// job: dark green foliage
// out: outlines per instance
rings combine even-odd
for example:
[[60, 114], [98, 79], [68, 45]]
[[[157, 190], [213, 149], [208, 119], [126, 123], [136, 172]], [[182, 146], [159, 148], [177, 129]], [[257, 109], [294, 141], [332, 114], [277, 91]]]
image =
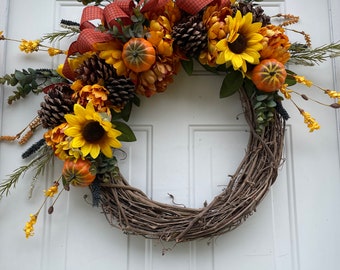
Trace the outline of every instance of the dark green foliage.
[[16, 86], [16, 90], [13, 91], [13, 95], [9, 96], [8, 100], [8, 104], [12, 104], [14, 100], [15, 101], [21, 98], [25, 98], [28, 94], [32, 92], [37, 94], [43, 91], [44, 87], [53, 84], [57, 83], [66, 82], [66, 80], [58, 74], [55, 70], [49, 69], [34, 69], [30, 68], [21, 70], [15, 70], [14, 74], [7, 74], [3, 77], [0, 77], [0, 84], [6, 84], [12, 86]]

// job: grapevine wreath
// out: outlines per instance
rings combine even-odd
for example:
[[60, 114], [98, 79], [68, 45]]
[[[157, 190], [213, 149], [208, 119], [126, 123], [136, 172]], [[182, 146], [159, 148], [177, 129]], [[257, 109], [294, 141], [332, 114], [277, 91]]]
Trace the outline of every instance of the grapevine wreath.
[[[106, 1], [77, 0], [85, 5], [80, 23], [66, 20], [61, 21], [62, 30], [48, 34], [37, 40], [18, 40], [7, 37], [1, 30], [0, 40], [20, 43], [19, 50], [29, 53], [46, 50], [50, 56], [65, 55], [65, 61], [56, 70], [38, 69], [17, 70], [0, 78], [0, 82], [17, 88], [8, 99], [9, 105], [32, 92], [44, 94], [44, 99], [32, 122], [15, 136], [1, 135], [1, 141], [25, 143], [33, 136], [34, 131], [41, 127], [46, 129], [43, 138], [34, 143], [21, 156], [29, 160], [28, 164], [17, 169], [0, 186], [0, 195], [8, 194], [10, 189], [28, 169], [34, 169], [36, 179], [55, 156], [63, 162], [61, 176], [44, 192], [45, 198], [41, 210], [49, 198], [56, 196], [48, 210], [51, 215], [54, 210], [54, 205], [61, 192], [70, 190], [71, 186], [90, 187], [94, 205], [100, 205], [109, 223], [127, 233], [168, 241], [182, 242], [218, 235], [234, 229], [253, 213], [276, 179], [282, 159], [285, 123], [289, 117], [281, 102], [284, 99], [292, 100], [311, 132], [320, 128], [316, 120], [293, 101], [292, 94], [299, 95], [305, 99], [309, 97], [292, 89], [293, 85], [298, 83], [321, 91], [333, 100], [325, 106], [338, 109], [340, 92], [323, 88], [286, 68], [287, 64], [313, 65], [339, 55], [340, 45], [336, 42], [312, 49], [309, 34], [289, 28], [300, 19], [294, 15], [278, 14], [269, 18], [255, 1], [215, 0], [142, 0], [138, 1], [124, 0]], [[131, 110], [140, 103], [139, 96], [150, 97], [166, 90], [181, 66], [190, 75], [195, 61], [210, 72], [225, 75], [220, 91], [220, 97], [225, 98], [238, 92], [250, 130], [249, 141], [244, 158], [230, 179], [225, 189], [208, 204], [198, 209], [161, 203], [148, 198], [142, 191], [130, 185], [120, 172], [116, 155], [123, 141], [129, 142], [136, 139], [128, 123]], [[27, 238], [33, 235], [40, 209], [25, 224], [24, 231]], [[46, 45], [70, 37], [74, 40], [66, 50]], [[288, 30], [303, 35], [305, 43], [291, 43], [287, 35]]]

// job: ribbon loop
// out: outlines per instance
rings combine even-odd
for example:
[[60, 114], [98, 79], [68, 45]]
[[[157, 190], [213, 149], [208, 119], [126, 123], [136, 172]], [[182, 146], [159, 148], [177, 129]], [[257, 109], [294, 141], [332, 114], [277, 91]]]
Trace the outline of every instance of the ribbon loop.
[[111, 27], [115, 25], [117, 26], [117, 19], [120, 19], [123, 23], [124, 25], [128, 25], [132, 23], [130, 16], [131, 16], [134, 5], [133, 1], [127, 0], [129, 1], [123, 0], [118, 0], [106, 6], [103, 11], [105, 20], [106, 23]]
[[147, 12], [162, 8], [162, 7], [166, 5], [169, 0], [143, 0], [139, 2], [139, 6], [141, 7], [141, 12]]
[[104, 18], [103, 9], [99, 7], [95, 6], [88, 6], [83, 9], [83, 10], [80, 23], [80, 30], [82, 30], [85, 28], [95, 27], [90, 21], [98, 19], [103, 23], [104, 23]]
[[176, 0], [176, 5], [181, 9], [192, 15], [196, 14], [199, 12], [205, 7], [212, 3], [213, 3], [217, 4], [221, 6], [225, 6], [230, 0], [190, 0], [192, 1], [184, 0]]

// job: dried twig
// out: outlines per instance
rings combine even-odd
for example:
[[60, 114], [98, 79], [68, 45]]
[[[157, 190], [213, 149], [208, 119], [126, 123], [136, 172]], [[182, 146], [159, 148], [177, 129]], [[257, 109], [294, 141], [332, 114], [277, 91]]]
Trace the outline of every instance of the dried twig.
[[141, 191], [130, 186], [125, 178], [120, 173], [111, 175], [111, 184], [101, 185], [101, 204], [107, 219], [111, 225], [122, 229], [125, 233], [141, 235], [147, 238], [158, 239], [162, 241], [170, 241], [181, 242], [213, 237], [234, 229], [244, 222], [255, 210], [257, 206], [265, 196], [277, 177], [277, 171], [282, 162], [282, 154], [285, 124], [283, 120], [277, 115], [273, 124], [266, 128], [260, 137], [256, 132], [253, 125], [254, 121], [254, 114], [251, 102], [241, 89], [241, 99], [244, 106], [246, 118], [251, 129], [247, 150], [244, 158], [225, 189], [208, 204], [202, 208], [198, 209], [166, 204], [151, 200]]

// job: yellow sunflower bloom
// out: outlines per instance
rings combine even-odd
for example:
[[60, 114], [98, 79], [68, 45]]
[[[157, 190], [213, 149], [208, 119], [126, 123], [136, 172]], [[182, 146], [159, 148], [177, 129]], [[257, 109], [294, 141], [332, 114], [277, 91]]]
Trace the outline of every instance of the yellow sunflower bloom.
[[112, 152], [112, 148], [120, 148], [122, 143], [116, 138], [122, 134], [122, 133], [114, 128], [111, 122], [106, 119], [103, 119], [100, 113], [96, 112], [92, 103], [90, 101], [85, 108], [78, 104], [74, 104], [74, 114], [66, 114], [65, 118], [69, 125], [65, 132], [66, 135], [72, 138], [69, 145], [73, 148], [79, 148], [83, 157], [90, 155], [93, 159], [97, 158], [101, 151], [106, 157], [111, 158], [113, 154]]
[[245, 74], [247, 70], [247, 63], [254, 64], [258, 64], [260, 56], [259, 52], [262, 48], [262, 44], [259, 42], [264, 38], [258, 32], [262, 25], [260, 22], [252, 23], [253, 17], [251, 13], [248, 13], [244, 16], [242, 16], [241, 12], [238, 10], [234, 18], [230, 16], [227, 17], [228, 31], [229, 32], [226, 38], [219, 41], [216, 45], [217, 50], [220, 51], [216, 61], [217, 64], [222, 64], [231, 62], [232, 65], [235, 70], [241, 69]]

